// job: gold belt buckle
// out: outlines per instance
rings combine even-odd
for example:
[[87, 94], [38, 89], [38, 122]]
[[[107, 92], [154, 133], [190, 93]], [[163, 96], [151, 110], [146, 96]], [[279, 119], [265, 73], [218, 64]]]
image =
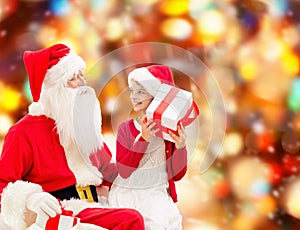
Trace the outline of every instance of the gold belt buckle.
[[94, 199], [91, 191], [90, 186], [82, 186], [76, 185], [76, 189], [78, 194], [80, 198], [80, 199], [84, 200], [88, 202], [94, 202]]

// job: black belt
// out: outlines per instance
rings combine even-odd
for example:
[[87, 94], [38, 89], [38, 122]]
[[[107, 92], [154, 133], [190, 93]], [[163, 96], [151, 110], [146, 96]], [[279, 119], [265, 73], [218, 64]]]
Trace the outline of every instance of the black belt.
[[63, 200], [69, 200], [72, 198], [85, 200], [89, 202], [98, 202], [98, 198], [96, 190], [96, 186], [92, 185], [86, 186], [83, 186], [73, 185], [62, 189], [51, 192], [49, 193], [51, 194], [57, 198]]

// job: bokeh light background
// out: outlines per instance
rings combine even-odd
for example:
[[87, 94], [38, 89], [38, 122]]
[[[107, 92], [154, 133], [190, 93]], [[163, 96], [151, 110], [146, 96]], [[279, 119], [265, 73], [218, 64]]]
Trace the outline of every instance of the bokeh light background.
[[[24, 50], [33, 50], [43, 48], [59, 42], [67, 44], [85, 59], [88, 69], [92, 68], [93, 72], [92, 76], [101, 76], [103, 70], [94, 66], [102, 56], [121, 47], [140, 42], [161, 42], [176, 45], [194, 54], [207, 65], [218, 82], [226, 108], [226, 130], [222, 151], [209, 169], [200, 173], [199, 166], [203, 151], [203, 140], [208, 137], [204, 133], [209, 129], [205, 123], [201, 123], [201, 135], [193, 157], [189, 162], [188, 174], [177, 184], [179, 200], [178, 205], [183, 215], [183, 224], [185, 230], [217, 230], [300, 229], [300, 73], [299, 69], [300, 41], [300, 0], [122, 0], [0, 0], [0, 149], [2, 146], [4, 137], [10, 127], [25, 114], [32, 100], [22, 58]], [[120, 93], [126, 86], [126, 78], [122, 75], [111, 80], [100, 96], [103, 121], [103, 132], [113, 152], [115, 138], [111, 121], [112, 107]], [[196, 95], [198, 89], [175, 74], [175, 81], [177, 85], [191, 91]], [[123, 120], [122, 111], [125, 103], [120, 103], [117, 113]], [[140, 52], [127, 54], [126, 58], [138, 58]], [[206, 107], [202, 107], [201, 116], [209, 114]]]

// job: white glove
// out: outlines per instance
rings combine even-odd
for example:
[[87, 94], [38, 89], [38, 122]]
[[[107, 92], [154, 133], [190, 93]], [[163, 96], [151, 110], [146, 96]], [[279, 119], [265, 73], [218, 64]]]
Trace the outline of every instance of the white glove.
[[57, 199], [49, 193], [45, 192], [38, 192], [40, 193], [35, 193], [29, 196], [26, 201], [27, 208], [35, 213], [42, 218], [44, 218], [55, 217], [57, 214], [61, 214], [61, 207]]

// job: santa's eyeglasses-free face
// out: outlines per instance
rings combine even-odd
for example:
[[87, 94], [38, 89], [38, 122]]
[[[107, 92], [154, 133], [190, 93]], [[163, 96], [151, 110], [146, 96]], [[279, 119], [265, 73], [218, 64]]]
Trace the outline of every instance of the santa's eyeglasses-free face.
[[72, 78], [67, 81], [66, 86], [66, 87], [73, 88], [77, 88], [77, 87], [86, 85], [86, 81], [83, 76], [83, 72], [81, 71], [80, 71], [76, 74], [74, 74]]

